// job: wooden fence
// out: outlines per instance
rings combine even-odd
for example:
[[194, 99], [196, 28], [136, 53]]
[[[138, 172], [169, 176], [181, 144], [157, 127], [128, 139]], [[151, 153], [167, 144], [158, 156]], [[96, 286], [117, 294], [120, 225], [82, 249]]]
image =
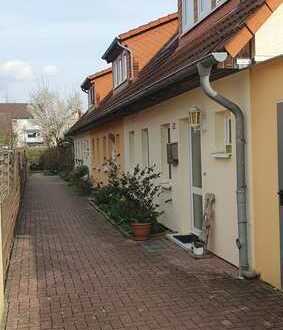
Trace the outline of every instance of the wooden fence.
[[3, 244], [0, 244], [0, 289], [0, 312], [3, 316], [4, 302], [4, 285], [6, 278], [12, 248], [14, 239], [14, 231], [18, 214], [20, 209], [21, 199], [26, 179], [26, 164], [24, 152], [20, 151], [0, 150], [0, 220], [1, 224], [0, 229], [0, 242]]

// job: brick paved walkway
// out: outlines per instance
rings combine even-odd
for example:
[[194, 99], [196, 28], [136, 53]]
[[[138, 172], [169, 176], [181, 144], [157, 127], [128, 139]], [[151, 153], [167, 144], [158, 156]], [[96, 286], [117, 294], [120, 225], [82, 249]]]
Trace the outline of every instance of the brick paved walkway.
[[194, 260], [184, 251], [167, 240], [150, 242], [143, 244], [126, 240], [89, 207], [87, 201], [72, 194], [59, 178], [36, 175], [31, 177], [26, 193], [25, 204], [14, 247], [7, 285], [8, 313], [7, 330], [18, 329], [55, 329], [59, 330], [110, 329], [160, 329], [164, 330], [183, 329], [208, 329], [212, 330], [225, 329], [283, 329], [283, 298], [281, 294], [260, 282], [250, 282], [235, 280], [230, 275], [233, 269], [217, 258], [201, 261]]

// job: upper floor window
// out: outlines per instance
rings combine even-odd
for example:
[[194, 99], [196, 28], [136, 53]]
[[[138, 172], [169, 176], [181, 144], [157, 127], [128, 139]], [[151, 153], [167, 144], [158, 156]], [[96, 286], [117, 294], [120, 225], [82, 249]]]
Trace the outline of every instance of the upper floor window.
[[183, 32], [187, 31], [193, 27], [206, 17], [219, 6], [228, 0], [182, 0], [182, 20]]
[[118, 87], [120, 85], [127, 80], [128, 76], [128, 52], [125, 50], [117, 57], [113, 63], [113, 78], [114, 88]]
[[95, 85], [91, 86], [88, 92], [88, 102], [89, 106], [94, 105], [95, 105], [96, 101], [95, 103], [96, 99], [95, 86], [93, 86]]

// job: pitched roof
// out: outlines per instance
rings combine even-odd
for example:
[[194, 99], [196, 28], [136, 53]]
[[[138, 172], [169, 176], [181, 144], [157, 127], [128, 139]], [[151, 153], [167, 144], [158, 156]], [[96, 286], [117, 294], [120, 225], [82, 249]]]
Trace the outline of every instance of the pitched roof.
[[123, 33], [119, 35], [119, 39], [123, 41], [134, 36], [138, 34], [143, 33], [148, 30], [169, 22], [176, 19], [178, 16], [178, 14], [177, 13], [173, 13], [166, 16], [159, 18], [148, 23], [140, 26], [129, 31], [125, 33]]
[[93, 74], [88, 76], [89, 81], [90, 80], [94, 80], [92, 79], [98, 78], [102, 76], [112, 72], [112, 67], [111, 67], [104, 69]]
[[125, 44], [126, 41], [139, 35], [147, 32], [150, 30], [158, 28], [166, 24], [170, 24], [173, 21], [178, 19], [178, 15], [177, 13], [173, 13], [166, 16], [162, 17], [143, 25], [133, 29], [125, 33], [120, 34], [119, 36], [115, 38], [105, 52], [102, 57], [102, 59], [106, 60], [109, 64], [113, 59], [113, 51], [115, 54], [115, 50], [122, 48], [127, 47]]
[[24, 103], [0, 103], [0, 136], [7, 138], [11, 136], [12, 132], [13, 122], [14, 119], [31, 119], [32, 117], [28, 110], [28, 104]]
[[[223, 50], [226, 43], [238, 32], [245, 26], [246, 20], [260, 8], [265, 2], [265, 0], [242, 1], [235, 7], [228, 11], [229, 2], [220, 9], [227, 12], [221, 19], [217, 20], [206, 29], [203, 29], [201, 34], [187, 42], [181, 44], [178, 34], [160, 51], [140, 73], [137, 79], [130, 84], [129, 87], [123, 90], [119, 93], [110, 94], [95, 111], [91, 112], [80, 121], [76, 123], [70, 131], [70, 134], [86, 130], [92, 127], [96, 127], [116, 116], [122, 116], [132, 112], [141, 110], [148, 106], [158, 103], [163, 100], [199, 86], [199, 79], [195, 65], [197, 61], [213, 52]], [[214, 78], [221, 77], [234, 72], [234, 70], [222, 70], [214, 73]], [[173, 92], [169, 93], [164, 93], [166, 87], [172, 86]]]
[[110, 67], [103, 70], [102, 70], [90, 75], [87, 77], [86, 78], [81, 85], [82, 90], [86, 90], [90, 88], [91, 82], [91, 81], [101, 77], [107, 74], [113, 73], [112, 72], [112, 67]]
[[0, 114], [3, 116], [8, 116], [12, 119], [30, 119], [33, 117], [32, 116], [28, 109], [28, 104], [26, 103], [0, 103]]

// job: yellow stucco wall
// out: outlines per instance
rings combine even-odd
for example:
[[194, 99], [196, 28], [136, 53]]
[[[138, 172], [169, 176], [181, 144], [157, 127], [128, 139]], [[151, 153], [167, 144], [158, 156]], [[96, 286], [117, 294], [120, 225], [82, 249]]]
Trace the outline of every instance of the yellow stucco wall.
[[[104, 183], [106, 178], [103, 165], [106, 160], [110, 159], [114, 147], [118, 156], [117, 161], [123, 171], [124, 169], [124, 133], [123, 120], [118, 120], [94, 129], [90, 132], [91, 156], [91, 178], [94, 183]], [[115, 147], [111, 142], [110, 135], [115, 136]]]
[[278, 287], [281, 287], [280, 272], [280, 239], [279, 206], [277, 193], [278, 191], [278, 173], [277, 128], [277, 102], [283, 99], [283, 58], [267, 63], [263, 63], [256, 66], [250, 71], [251, 79], [251, 99], [252, 109], [251, 113], [252, 119], [251, 123], [252, 127], [252, 152], [253, 194], [254, 233], [255, 245], [255, 268], [262, 274], [262, 279]]

